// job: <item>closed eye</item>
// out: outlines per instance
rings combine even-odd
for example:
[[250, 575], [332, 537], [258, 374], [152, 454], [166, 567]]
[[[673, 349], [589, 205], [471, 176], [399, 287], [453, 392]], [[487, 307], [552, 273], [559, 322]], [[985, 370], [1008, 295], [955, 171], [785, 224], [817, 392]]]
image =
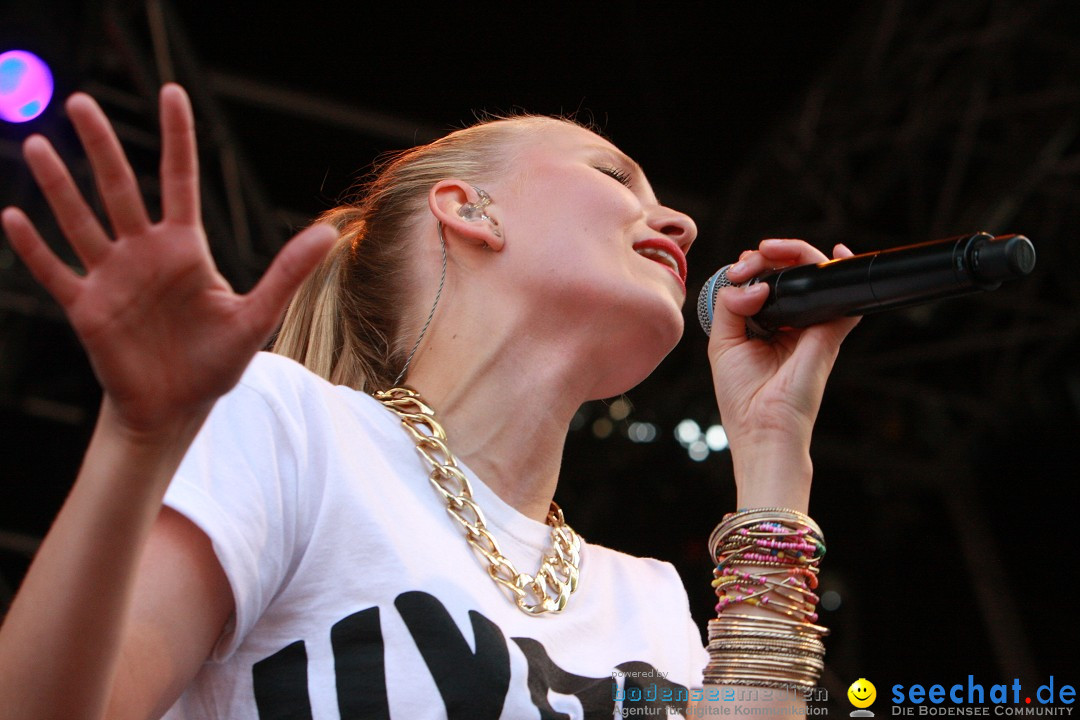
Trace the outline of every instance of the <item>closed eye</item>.
[[619, 168], [607, 166], [597, 166], [597, 170], [613, 178], [626, 187], [630, 187], [631, 183], [631, 174], [628, 172]]

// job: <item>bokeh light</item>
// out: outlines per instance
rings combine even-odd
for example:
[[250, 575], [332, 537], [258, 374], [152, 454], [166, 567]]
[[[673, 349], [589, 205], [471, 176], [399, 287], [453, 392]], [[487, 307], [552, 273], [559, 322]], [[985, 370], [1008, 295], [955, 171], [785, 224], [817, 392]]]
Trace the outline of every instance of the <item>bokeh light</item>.
[[19, 50], [12, 50], [0, 54], [0, 118], [8, 122], [17, 123], [27, 122], [39, 116], [48, 105], [52, 97], [54, 87], [52, 74], [45, 62], [30, 52]]
[[710, 450], [714, 452], [721, 452], [725, 450], [729, 447], [729, 441], [725, 430], [722, 425], [711, 425], [704, 434], [706, 443]]
[[627, 435], [632, 442], [639, 443], [650, 443], [655, 441], [659, 435], [659, 429], [655, 424], [647, 422], [632, 422], [627, 429]]
[[675, 431], [676, 438], [680, 444], [686, 447], [700, 438], [702, 434], [699, 424], [695, 421], [691, 419], [684, 419], [676, 426]]

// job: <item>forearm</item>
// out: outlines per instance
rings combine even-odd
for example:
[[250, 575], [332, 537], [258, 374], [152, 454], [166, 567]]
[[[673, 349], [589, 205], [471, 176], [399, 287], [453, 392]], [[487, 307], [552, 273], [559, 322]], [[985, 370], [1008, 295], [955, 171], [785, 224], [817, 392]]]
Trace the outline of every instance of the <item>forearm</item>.
[[[723, 522], [709, 544], [717, 562], [714, 583], [718, 596], [718, 619], [710, 623], [710, 664], [705, 673], [721, 713], [734, 704], [800, 710], [805, 706], [804, 695], [790, 689], [814, 687], [823, 667], [822, 628], [816, 624], [817, 565], [824, 550], [820, 529], [807, 516], [813, 469], [809, 452], [811, 436], [827, 379], [843, 339], [858, 320], [844, 319], [780, 333], [769, 340], [747, 338], [745, 319], [759, 312], [769, 293], [750, 279], [784, 267], [822, 262], [826, 257], [803, 242], [789, 239], [770, 239], [740, 256], [740, 261], [726, 270], [726, 279], [735, 286], [721, 289], [716, 305], [709, 348], [718, 405], [730, 441], [737, 493], [737, 513]], [[849, 249], [837, 245], [833, 257], [851, 256]]]
[[115, 670], [138, 562], [168, 483], [202, 421], [201, 417], [179, 421], [159, 434], [136, 436], [124, 429], [106, 400], [74, 486], [34, 560], [0, 630], [0, 704], [8, 718], [103, 717]]

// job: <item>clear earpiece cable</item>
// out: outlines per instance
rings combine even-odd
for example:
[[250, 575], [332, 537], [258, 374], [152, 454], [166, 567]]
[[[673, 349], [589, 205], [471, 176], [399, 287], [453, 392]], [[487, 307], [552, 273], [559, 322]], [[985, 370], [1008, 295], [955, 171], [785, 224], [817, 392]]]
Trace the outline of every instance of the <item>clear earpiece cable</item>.
[[393, 386], [397, 387], [405, 376], [422, 340], [432, 321], [445, 283], [447, 264], [446, 242], [444, 236], [442, 223], [438, 221], [437, 225], [442, 255], [442, 264], [440, 281], [435, 299], [425, 323], [401, 370], [393, 382]]

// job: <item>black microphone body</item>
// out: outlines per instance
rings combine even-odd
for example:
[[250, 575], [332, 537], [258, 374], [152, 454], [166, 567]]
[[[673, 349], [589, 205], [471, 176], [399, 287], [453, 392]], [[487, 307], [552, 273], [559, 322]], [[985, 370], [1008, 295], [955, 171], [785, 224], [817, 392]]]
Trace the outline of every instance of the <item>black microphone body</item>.
[[[803, 327], [843, 316], [865, 315], [914, 305], [942, 298], [998, 288], [1002, 281], [1030, 274], [1036, 261], [1033, 244], [1023, 235], [992, 236], [986, 233], [976, 233], [785, 269], [753, 280], [749, 284], [764, 283], [770, 286], [770, 295], [761, 310], [747, 321], [747, 329], [764, 338], [783, 328]], [[711, 280], [706, 287], [712, 295], [706, 304], [704, 291], [699, 299], [699, 314], [703, 319], [708, 315], [710, 327], [712, 306], [717, 288]]]

